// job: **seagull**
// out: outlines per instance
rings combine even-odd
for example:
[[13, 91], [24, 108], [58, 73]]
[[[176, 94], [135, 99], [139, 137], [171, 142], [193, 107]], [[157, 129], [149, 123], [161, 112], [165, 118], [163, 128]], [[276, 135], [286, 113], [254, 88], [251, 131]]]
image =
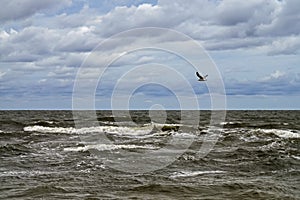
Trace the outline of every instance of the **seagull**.
[[196, 75], [199, 77], [198, 81], [205, 81], [208, 79], [206, 79], [208, 75], [202, 76], [197, 72], [196, 71]]

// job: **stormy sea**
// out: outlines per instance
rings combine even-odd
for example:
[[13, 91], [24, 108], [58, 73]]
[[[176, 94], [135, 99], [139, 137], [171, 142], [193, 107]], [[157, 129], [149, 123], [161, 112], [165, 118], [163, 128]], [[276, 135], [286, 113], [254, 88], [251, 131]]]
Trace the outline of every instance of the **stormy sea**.
[[[165, 111], [166, 121], [152, 121], [148, 111], [130, 111], [130, 117], [115, 117], [112, 111], [96, 111], [97, 123], [93, 126], [77, 126], [74, 122], [74, 113], [70, 111], [0, 111], [0, 199], [300, 199], [300, 111], [227, 111], [225, 121], [213, 128], [211, 126], [211, 111], [189, 111], [191, 116], [200, 114], [199, 123], [191, 125], [181, 120], [181, 111]], [[205, 142], [212, 138], [215, 142], [203, 148]], [[86, 118], [87, 122], [92, 119]], [[100, 139], [106, 138], [104, 142]], [[172, 147], [177, 145], [181, 147]]]

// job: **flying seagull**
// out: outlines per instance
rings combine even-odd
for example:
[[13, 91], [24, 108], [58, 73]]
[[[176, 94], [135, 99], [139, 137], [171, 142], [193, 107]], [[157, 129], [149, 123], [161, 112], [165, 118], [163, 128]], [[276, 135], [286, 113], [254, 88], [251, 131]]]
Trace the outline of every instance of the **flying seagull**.
[[198, 81], [205, 81], [208, 79], [206, 79], [208, 75], [202, 76], [197, 72], [196, 71], [196, 75], [199, 77]]

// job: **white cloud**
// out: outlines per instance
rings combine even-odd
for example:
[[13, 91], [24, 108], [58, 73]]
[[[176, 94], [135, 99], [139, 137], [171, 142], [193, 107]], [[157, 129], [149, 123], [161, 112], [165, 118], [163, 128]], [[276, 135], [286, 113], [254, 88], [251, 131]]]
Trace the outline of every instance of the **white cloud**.
[[5, 72], [1, 72], [0, 70], [0, 79], [2, 79], [2, 77], [7, 73]]
[[15, 20], [22, 19], [30, 16], [42, 10], [49, 10], [62, 7], [67, 6], [71, 4], [71, 0], [45, 0], [41, 1], [31, 0], [21, 0], [23, 1], [17, 0], [3, 0], [1, 1], [0, 12], [0, 21]]
[[278, 70], [276, 70], [276, 71], [272, 73], [268, 76], [263, 78], [262, 80], [265, 81], [277, 80], [284, 77], [285, 75], [286, 77], [286, 73], [284, 72], [282, 72]]
[[227, 95], [266, 95], [299, 95], [299, 91], [300, 83], [299, 73], [294, 74], [290, 73], [283, 72], [279, 70], [276, 70], [267, 76], [260, 78], [258, 77], [254, 80], [246, 80], [242, 81], [233, 79], [226, 83], [227, 91]]
[[15, 62], [32, 62], [41, 58], [42, 57], [47, 56], [51, 53], [54, 46], [59, 37], [59, 32], [45, 28], [41, 27], [28, 27], [18, 32], [11, 31], [6, 38], [2, 39], [0, 46], [1, 57], [2, 61]]
[[1, 31], [0, 34], [0, 38], [1, 40], [5, 39], [9, 37], [9, 34], [5, 31]]
[[270, 55], [287, 54], [295, 54], [299, 53], [300, 47], [300, 35], [296, 36], [292, 35], [293, 36], [288, 36], [279, 38], [275, 40], [270, 44], [272, 45], [267, 46], [267, 51]]
[[[96, 26], [97, 32], [106, 37], [133, 28], [154, 26], [172, 28], [187, 34], [200, 41], [204, 41], [204, 46], [211, 50], [222, 50], [240, 48], [247, 48], [260, 47], [277, 40], [278, 34], [289, 36], [293, 33], [295, 38], [300, 38], [297, 24], [299, 20], [296, 14], [290, 13], [291, 7], [295, 7], [295, 1], [291, 0], [287, 0], [282, 2], [271, 0], [254, 0], [243, 2], [236, 0], [210, 1], [183, 1], [177, 0], [170, 2], [171, 1], [160, 0], [157, 5], [144, 4], [137, 6], [125, 7], [117, 7], [102, 17]], [[285, 53], [291, 51], [288, 53], [297, 51], [300, 47], [298, 45], [290, 46], [281, 52]], [[280, 28], [281, 24], [288, 24], [289, 27], [295, 27], [291, 32], [291, 28]], [[272, 52], [266, 48], [264, 53], [268, 53], [272, 54]], [[290, 18], [289, 23], [285, 19]], [[273, 49], [271, 45], [268, 49]]]
[[57, 41], [55, 49], [56, 50], [64, 52], [82, 52], [91, 51], [99, 44], [100, 40], [100, 38], [98, 38], [92, 33], [94, 29], [94, 27], [93, 26], [89, 27], [85, 26], [80, 26], [82, 27], [77, 27], [66, 32], [66, 34], [62, 36], [61, 37], [59, 41]]
[[[143, 4], [135, 6], [125, 7], [127, 6], [117, 7], [106, 14], [99, 14], [92, 8], [85, 6], [78, 13], [68, 14], [65, 13], [50, 17], [44, 16], [36, 21], [40, 21], [35, 25], [17, 31], [0, 31], [0, 38], [1, 41], [0, 48], [2, 59], [11, 62], [15, 61], [32, 62], [47, 59], [53, 54], [57, 54], [65, 52], [86, 52], [90, 51], [106, 37], [127, 29], [148, 26], [170, 27], [183, 32], [199, 40], [209, 50], [252, 49], [259, 47], [262, 53], [267, 53], [271, 55], [280, 54], [290, 54], [297, 53], [300, 48], [300, 35], [287, 35], [291, 32], [288, 29], [285, 37], [279, 37], [277, 33], [283, 34], [284, 29], [280, 30], [273, 24], [288, 17], [293, 23], [298, 23], [295, 6], [296, 2], [292, 0], [288, 0], [281, 2], [270, 0], [265, 1], [261, 0], [253, 0], [242, 3], [236, 0], [210, 1], [183, 1], [178, 0], [170, 1], [160, 0], [157, 5]], [[130, 44], [132, 40], [126, 39], [121, 41], [116, 41], [116, 47]], [[33, 4], [33, 1], [24, 1], [29, 5]], [[50, 7], [53, 3], [45, 3]], [[290, 24], [291, 27], [299, 27], [295, 25]], [[39, 7], [39, 4], [32, 7]], [[13, 6], [15, 1], [11, 1]], [[47, 27], [49, 24], [51, 28]]]
[[101, 17], [101, 22], [98, 27], [98, 33], [104, 36], [110, 36], [117, 33], [133, 28], [148, 26], [160, 26], [161, 22], [164, 22], [164, 16], [162, 16], [163, 12], [160, 6], [153, 6], [149, 4], [143, 4], [138, 6], [125, 7], [117, 7], [113, 10], [105, 15]]

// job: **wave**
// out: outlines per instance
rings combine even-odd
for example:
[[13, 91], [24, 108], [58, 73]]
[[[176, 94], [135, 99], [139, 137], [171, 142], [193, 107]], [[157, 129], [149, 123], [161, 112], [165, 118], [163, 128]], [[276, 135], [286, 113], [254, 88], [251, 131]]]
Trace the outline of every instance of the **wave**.
[[45, 175], [52, 174], [56, 174], [59, 172], [48, 171], [32, 170], [27, 170], [23, 171], [4, 171], [0, 173], [0, 177], [13, 177], [15, 176], [19, 177], [26, 176], [24, 177], [34, 176]]
[[201, 175], [210, 174], [214, 174], [227, 173], [224, 171], [217, 170], [214, 170], [210, 171], [182, 171], [173, 173], [170, 177], [173, 178], [191, 177]]
[[257, 131], [268, 134], [274, 134], [279, 137], [282, 138], [300, 138], [300, 134], [299, 131], [294, 130], [290, 130], [274, 129], [258, 129], [253, 131], [257, 132], [255, 131]]
[[254, 122], [248, 121], [244, 120], [246, 121], [234, 121], [222, 122], [219, 124], [225, 128], [233, 128], [231, 129], [240, 128], [245, 128], [268, 129], [276, 129], [287, 128], [290, 124], [286, 122]]
[[56, 121], [42, 120], [38, 120], [40, 121], [36, 121], [29, 124], [29, 125], [34, 126], [40, 126], [51, 127], [60, 126], [58, 125], [62, 124], [62, 122]]
[[20, 155], [29, 153], [33, 151], [31, 148], [21, 144], [3, 144], [5, 145], [0, 145], [0, 152], [2, 156], [3, 156]]
[[65, 128], [63, 127], [54, 127], [34, 126], [27, 126], [29, 127], [24, 127], [24, 131], [26, 132], [30, 132], [51, 133], [72, 134], [77, 134], [98, 133], [107, 133], [125, 135], [143, 135], [148, 133], [152, 131], [151, 127], [126, 127], [106, 126], [91, 127], [83, 128], [79, 128], [79, 129], [72, 127]]
[[132, 127], [124, 126], [106, 126], [108, 125], [93, 127], [80, 128], [68, 127], [53, 127], [36, 125], [32, 126], [27, 126], [22, 129], [26, 132], [30, 132], [49, 133], [73, 134], [100, 133], [108, 133], [120, 135], [146, 135], [150, 133], [162, 132], [166, 132], [177, 131], [179, 127], [178, 125], [168, 124], [156, 124], [152, 125], [150, 124], [146, 124], [148, 125], [140, 126], [130, 126]]
[[32, 199], [33, 197], [41, 199], [43, 199], [44, 196], [45, 198], [45, 194], [54, 194], [52, 193], [59, 194], [66, 194], [68, 191], [62, 187], [58, 186], [59, 185], [51, 184], [48, 185], [44, 184], [46, 185], [41, 185], [33, 186], [21, 192], [19, 195], [23, 199]]
[[227, 122], [221, 122], [220, 125], [241, 125], [246, 123], [240, 122], [234, 122], [231, 121]]
[[296, 156], [292, 155], [293, 158], [297, 160], [300, 160], [300, 156]]
[[61, 127], [49, 127], [37, 125], [33, 125], [35, 126], [28, 126], [23, 128], [24, 131], [27, 132], [32, 132], [49, 133], [56, 133], [73, 134], [77, 134], [79, 133], [78, 129], [73, 128], [71, 127], [67, 128]]
[[142, 145], [144, 146], [138, 145], [134, 145], [116, 144], [92, 144], [83, 146], [75, 147], [70, 147], [64, 148], [64, 151], [73, 151], [77, 152], [82, 151], [84, 152], [89, 150], [91, 149], [95, 149], [99, 151], [105, 151], [121, 149], [156, 149], [155, 147], [148, 145]]

